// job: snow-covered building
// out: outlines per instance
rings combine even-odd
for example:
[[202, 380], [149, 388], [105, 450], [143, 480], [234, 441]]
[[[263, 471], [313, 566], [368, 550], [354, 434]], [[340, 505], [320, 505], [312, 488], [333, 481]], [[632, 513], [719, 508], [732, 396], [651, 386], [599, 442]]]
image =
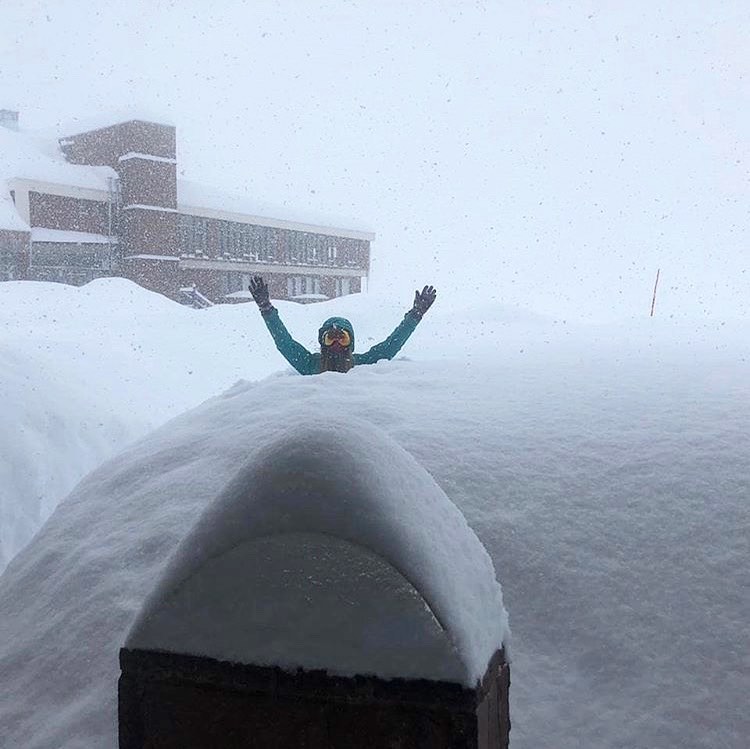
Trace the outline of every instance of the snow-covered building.
[[100, 277], [122, 276], [176, 300], [202, 304], [248, 300], [248, 279], [257, 272], [267, 278], [273, 298], [314, 301], [360, 292], [369, 273], [371, 233], [254, 215], [243, 198], [177, 179], [176, 128], [171, 125], [135, 119], [76, 133], [52, 142], [18, 131], [18, 113], [3, 109], [0, 113], [0, 280], [55, 281], [79, 285]]

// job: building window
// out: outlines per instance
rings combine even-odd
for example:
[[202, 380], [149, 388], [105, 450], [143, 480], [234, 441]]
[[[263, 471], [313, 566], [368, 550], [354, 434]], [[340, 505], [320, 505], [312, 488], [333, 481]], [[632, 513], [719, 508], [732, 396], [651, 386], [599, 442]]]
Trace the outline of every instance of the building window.
[[314, 294], [318, 295], [321, 293], [320, 288], [320, 277], [295, 276], [287, 278], [287, 289], [289, 298], [293, 298], [301, 296]]
[[343, 296], [347, 295], [351, 293], [350, 289], [351, 281], [350, 277], [345, 277], [341, 278], [337, 278], [335, 285], [335, 296]]
[[[276, 248], [280, 246], [280, 237], [276, 230], [272, 228], [262, 227], [262, 231], [261, 235], [263, 244], [262, 251], [265, 255], [265, 260], [269, 262], [275, 262], [276, 258]], [[281, 256], [283, 260], [283, 254]]]
[[302, 243], [301, 236], [298, 232], [294, 232], [286, 236], [287, 242], [287, 249], [289, 261], [294, 264], [299, 263], [301, 259], [300, 254], [301, 256]]
[[253, 243], [252, 228], [248, 225], [222, 221], [219, 225], [219, 251], [222, 256], [235, 258], [244, 257], [249, 260]]
[[206, 253], [207, 249], [207, 228], [208, 222], [204, 219], [198, 217], [195, 221], [193, 239], [196, 253]]
[[16, 254], [8, 250], [4, 250], [0, 249], [0, 281], [5, 281], [14, 280], [17, 260]]
[[178, 219], [178, 240], [181, 253], [191, 255], [205, 254], [207, 251], [207, 230], [208, 222], [206, 219], [194, 216], [182, 214]]
[[249, 256], [252, 251], [252, 233], [250, 227], [246, 225], [242, 225], [240, 229], [240, 251], [243, 256]]
[[241, 291], [247, 291], [250, 284], [251, 274], [238, 272], [234, 271], [230, 271], [224, 275], [225, 279], [225, 294], [230, 294]]
[[231, 226], [228, 222], [223, 221], [219, 223], [219, 234], [218, 239], [219, 249], [219, 253], [223, 255], [229, 251], [229, 230]]
[[317, 265], [325, 260], [327, 243], [328, 239], [316, 234], [294, 231], [289, 232], [283, 231], [280, 236], [283, 243], [285, 257], [288, 263], [294, 264]]
[[337, 259], [337, 247], [334, 245], [329, 245], [327, 249], [327, 253], [328, 261], [331, 265], [335, 263]]

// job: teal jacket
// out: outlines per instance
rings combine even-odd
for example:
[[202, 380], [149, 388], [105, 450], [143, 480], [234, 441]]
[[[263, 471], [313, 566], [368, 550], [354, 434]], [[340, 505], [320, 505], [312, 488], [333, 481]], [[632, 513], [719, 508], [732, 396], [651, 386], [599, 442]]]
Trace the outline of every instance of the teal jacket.
[[[281, 320], [277, 311], [273, 306], [270, 310], [263, 312], [262, 316], [278, 350], [302, 376], [321, 373], [321, 352], [309, 352], [304, 346], [294, 340]], [[362, 354], [352, 353], [353, 365], [371, 364], [383, 359], [392, 359], [402, 347], [417, 326], [419, 318], [410, 311], [392, 333], [383, 341]], [[324, 323], [319, 332], [319, 340], [332, 321], [348, 331], [354, 347], [354, 333], [350, 322], [344, 318], [332, 318]]]

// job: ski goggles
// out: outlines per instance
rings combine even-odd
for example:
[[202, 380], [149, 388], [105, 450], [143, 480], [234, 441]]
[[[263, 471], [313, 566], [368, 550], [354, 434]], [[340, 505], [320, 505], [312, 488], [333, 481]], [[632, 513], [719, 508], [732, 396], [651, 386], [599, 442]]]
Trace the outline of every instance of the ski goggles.
[[335, 343], [338, 343], [341, 347], [345, 348], [349, 346], [351, 342], [350, 334], [346, 330], [339, 328], [331, 328], [324, 333], [323, 340], [323, 344], [326, 346], [331, 346]]

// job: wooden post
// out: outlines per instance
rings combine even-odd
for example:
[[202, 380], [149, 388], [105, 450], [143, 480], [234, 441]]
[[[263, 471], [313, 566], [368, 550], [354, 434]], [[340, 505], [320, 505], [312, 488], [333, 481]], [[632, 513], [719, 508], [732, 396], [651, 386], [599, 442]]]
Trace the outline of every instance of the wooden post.
[[659, 280], [660, 269], [657, 269], [656, 279], [653, 294], [652, 301], [650, 317], [654, 317], [654, 311], [655, 303], [657, 288]]

